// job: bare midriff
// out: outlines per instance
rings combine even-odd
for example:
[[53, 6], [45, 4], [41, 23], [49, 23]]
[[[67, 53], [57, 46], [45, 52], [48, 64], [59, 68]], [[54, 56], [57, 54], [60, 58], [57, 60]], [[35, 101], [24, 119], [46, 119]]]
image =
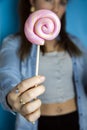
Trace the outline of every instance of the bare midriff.
[[71, 99], [67, 101], [62, 103], [58, 103], [46, 104], [42, 104], [41, 109], [41, 115], [45, 115], [44, 116], [46, 115], [47, 116], [60, 115], [68, 114], [77, 110], [76, 101], [74, 97], [73, 99]]

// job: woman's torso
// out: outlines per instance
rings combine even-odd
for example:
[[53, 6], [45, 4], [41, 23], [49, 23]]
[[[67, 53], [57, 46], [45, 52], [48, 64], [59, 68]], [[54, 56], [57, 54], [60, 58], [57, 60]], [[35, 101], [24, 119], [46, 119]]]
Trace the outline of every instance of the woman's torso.
[[44, 75], [45, 75], [46, 79], [44, 83], [42, 84], [44, 85], [46, 89], [45, 93], [38, 97], [42, 100], [41, 113], [43, 115], [50, 115], [48, 116], [55, 115], [60, 115], [67, 114], [76, 110], [76, 106], [75, 93], [73, 81], [73, 74], [72, 61], [71, 57], [68, 52], [67, 52], [63, 50], [59, 52], [56, 51], [52, 52], [45, 53], [47, 54], [42, 55], [42, 53], [40, 53], [39, 73], [39, 74]]

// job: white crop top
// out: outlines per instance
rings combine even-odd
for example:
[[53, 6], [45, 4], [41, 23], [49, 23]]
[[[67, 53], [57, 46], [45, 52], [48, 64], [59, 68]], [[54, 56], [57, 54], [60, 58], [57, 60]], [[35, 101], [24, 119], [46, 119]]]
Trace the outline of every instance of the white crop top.
[[44, 93], [45, 94], [40, 95], [39, 97], [42, 101], [42, 103], [59, 103], [64, 102], [70, 99], [74, 98], [75, 94], [74, 89], [73, 80], [72, 76], [73, 77], [72, 60], [69, 54], [67, 53], [69, 52], [51, 52], [47, 53], [43, 56], [41, 52], [40, 53], [40, 57], [39, 70], [39, 74], [44, 75], [46, 78], [45, 82], [42, 84], [44, 85], [46, 89]]

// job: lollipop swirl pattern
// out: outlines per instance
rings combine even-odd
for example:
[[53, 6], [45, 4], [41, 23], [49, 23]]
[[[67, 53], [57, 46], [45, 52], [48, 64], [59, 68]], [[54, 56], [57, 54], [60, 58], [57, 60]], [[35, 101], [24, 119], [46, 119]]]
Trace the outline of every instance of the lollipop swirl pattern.
[[26, 21], [25, 24], [24, 30], [26, 38], [32, 43], [35, 44], [40, 45], [44, 45], [45, 40], [51, 40], [55, 38], [59, 34], [61, 26], [60, 21], [57, 15], [51, 11], [49, 10], [39, 10], [35, 12], [30, 15]]

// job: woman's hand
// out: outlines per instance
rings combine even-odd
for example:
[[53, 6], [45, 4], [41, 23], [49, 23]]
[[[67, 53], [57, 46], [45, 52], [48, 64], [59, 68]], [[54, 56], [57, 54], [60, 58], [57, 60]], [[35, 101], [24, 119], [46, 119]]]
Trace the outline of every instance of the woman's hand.
[[18, 112], [25, 117], [28, 121], [33, 122], [37, 120], [40, 116], [40, 112], [41, 100], [36, 98], [43, 93], [44, 93], [45, 89], [46, 88], [42, 85], [40, 85], [45, 79], [45, 77], [41, 76], [36, 76], [34, 77], [33, 77], [29, 79], [24, 80], [19, 84], [7, 95], [7, 99], [8, 103], [12, 108], [14, 111]]

